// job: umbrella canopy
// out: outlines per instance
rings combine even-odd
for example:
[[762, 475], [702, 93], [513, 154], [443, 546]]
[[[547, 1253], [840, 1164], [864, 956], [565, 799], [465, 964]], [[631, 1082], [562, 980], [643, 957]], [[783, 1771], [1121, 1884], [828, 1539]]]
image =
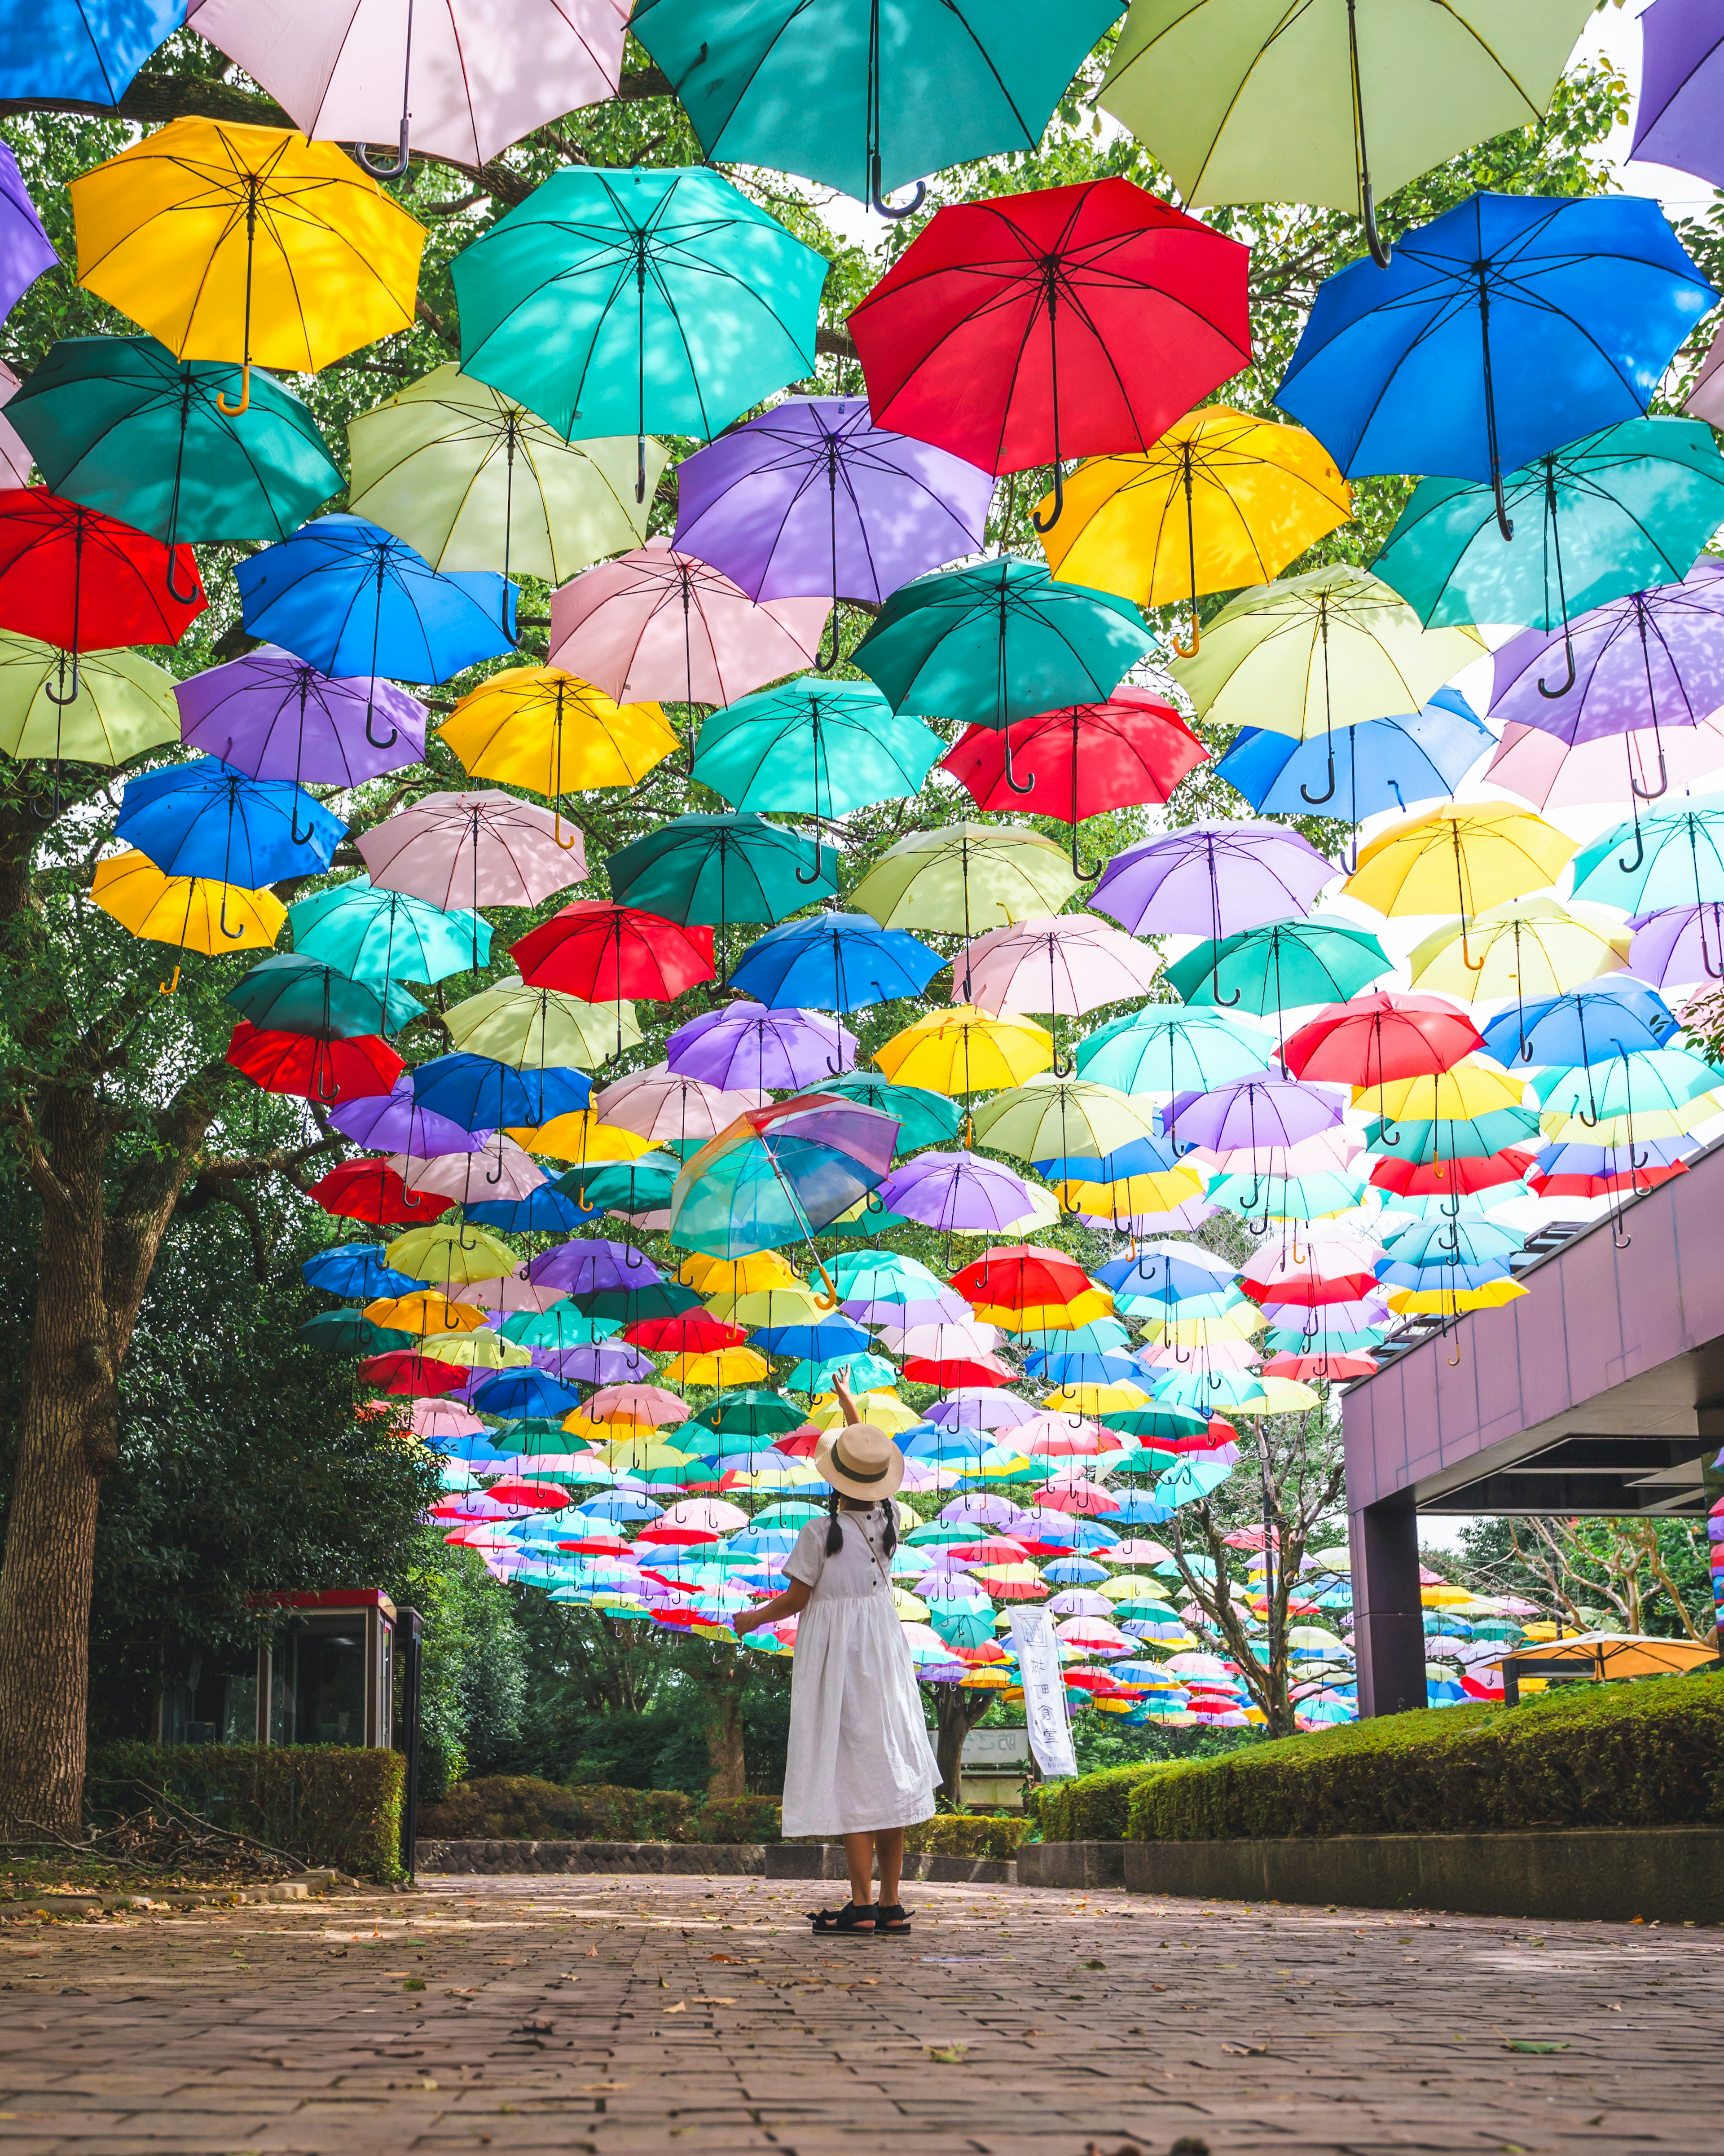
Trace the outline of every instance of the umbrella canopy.
[[[880, 1199], [889, 1208], [936, 1231], [1000, 1234], [1029, 1229], [1057, 1216], [1058, 1206], [1049, 1193], [1037, 1190], [1003, 1165], [964, 1152], [929, 1151], [894, 1170], [879, 1188]], [[942, 1383], [987, 1382], [980, 1379], [942, 1378]]]
[[632, 1045], [642, 1037], [632, 1009], [627, 1004], [593, 1004], [543, 986], [530, 986], [516, 977], [506, 976], [444, 1013], [445, 1027], [457, 1048], [524, 1068], [577, 1067], [603, 1063], [620, 1041]]
[[[1640, 916], [1660, 909], [1724, 899], [1724, 794], [1688, 797], [1681, 807], [1661, 811], [1617, 827], [1575, 855], [1574, 896], [1620, 907], [1626, 912]], [[1634, 842], [1634, 856], [1624, 850]]]
[[389, 1034], [423, 1014], [423, 1006], [404, 989], [384, 983], [362, 984], [311, 957], [297, 952], [272, 955], [253, 967], [223, 998], [260, 1028], [330, 1039]]
[[1485, 1029], [1485, 1051], [1502, 1062], [1577, 1068], [1672, 1045], [1680, 1021], [1655, 990], [1624, 975], [1610, 981], [1586, 984], [1564, 995], [1529, 1001], [1515, 1011], [1505, 1012]]
[[249, 398], [251, 362], [290, 372], [315, 372], [364, 345], [412, 327], [425, 229], [332, 143], [309, 143], [294, 131], [187, 118], [175, 120], [72, 182], [80, 285], [141, 324], [180, 358], [239, 362], [243, 369], [239, 411]]
[[1274, 1055], [1274, 1039], [1263, 1029], [1229, 1019], [1218, 1010], [1148, 1005], [1126, 1019], [1098, 1029], [1077, 1045], [1075, 1060], [1084, 1078], [1131, 1094], [1177, 1093], [1188, 1089], [1204, 1090], [1265, 1067]]
[[633, 787], [676, 750], [677, 741], [657, 703], [617, 704], [609, 696], [559, 668], [515, 666], [492, 675], [462, 698], [437, 730], [469, 774], [528, 788], [559, 803], [566, 794], [607, 786]]
[[347, 827], [302, 789], [280, 782], [254, 779], [213, 757], [202, 757], [136, 776], [126, 783], [115, 835], [146, 854], [166, 874], [208, 878], [253, 889], [286, 878], [317, 875], [325, 870]]
[[826, 599], [792, 597], [758, 603], [716, 568], [656, 536], [633, 552], [591, 568], [552, 594], [550, 660], [621, 701], [645, 697], [726, 706], [766, 682], [798, 671], [814, 660], [830, 606]]
[[1059, 912], [1079, 886], [1060, 849], [1039, 832], [1027, 828], [960, 823], [907, 835], [880, 853], [850, 894], [852, 903], [888, 930], [916, 928], [971, 937], [987, 928]]
[[911, 716], [895, 713], [872, 683], [804, 676], [757, 692], [709, 717], [700, 727], [690, 775], [741, 809], [794, 811], [831, 821], [861, 807], [916, 794], [940, 753], [942, 741]]
[[188, 745], [205, 750], [257, 778], [347, 787], [423, 759], [428, 715], [422, 703], [393, 683], [374, 676], [337, 680], [292, 653], [267, 642], [239, 658], [174, 684], [182, 737]]
[[146, 750], [167, 745], [179, 731], [172, 678], [139, 654], [124, 650], [87, 654], [69, 669], [65, 652], [34, 637], [0, 631], [0, 751], [16, 759], [42, 757], [115, 767]]
[[1179, 1116], [1179, 1141], [1185, 1146], [1203, 1146], [1214, 1151], [1289, 1147], [1341, 1123], [1343, 1105], [1326, 1091], [1283, 1078], [1242, 1079], [1195, 1097], [1182, 1107]]
[[[260, 1030], [242, 1019], [231, 1037], [224, 1060], [266, 1091], [316, 1101], [324, 1108], [357, 1098], [391, 1093], [404, 1069], [402, 1060], [380, 1039], [367, 1037], [349, 1040], [328, 1040], [270, 1029]], [[228, 933], [224, 920], [220, 924], [223, 935]]]
[[[385, 403], [349, 421], [351, 510], [401, 537], [438, 569], [496, 570], [561, 583], [598, 559], [641, 545], [645, 537], [645, 509], [634, 499], [634, 443], [627, 438], [567, 442], [528, 408], [449, 362], [403, 388]], [[646, 451], [648, 490], [655, 487], [668, 459], [663, 445], [654, 442]]]
[[713, 941], [711, 929], [699, 924], [681, 924], [642, 909], [579, 900], [565, 907], [510, 947], [528, 985], [560, 989], [592, 1004], [613, 1003], [624, 997], [670, 1001], [689, 987], [713, 977]]
[[448, 1210], [453, 1200], [435, 1194], [409, 1192], [398, 1171], [386, 1161], [366, 1160], [345, 1163], [331, 1170], [310, 1188], [308, 1194], [326, 1212], [334, 1216], [352, 1218], [379, 1224], [429, 1224]]
[[90, 894], [93, 901], [137, 937], [162, 942], [213, 956], [221, 952], [272, 947], [286, 921], [287, 911], [268, 889], [244, 890], [204, 878], [167, 875], [141, 852], [128, 851], [104, 858], [96, 864]]
[[561, 433], [637, 436], [636, 502], [646, 501], [645, 434], [659, 430], [710, 438], [788, 382], [813, 373], [815, 316], [828, 264], [713, 169], [563, 167], [456, 256], [451, 270], [461, 318], [461, 370], [518, 399]]
[[1337, 871], [1297, 833], [1244, 822], [1199, 821], [1118, 854], [1108, 865], [1089, 902], [1134, 934], [1189, 933], [1216, 940], [1275, 921], [1302, 916]]
[[1643, 978], [1665, 987], [1724, 979], [1724, 907], [1714, 901], [1674, 907], [1645, 916], [1636, 923], [1628, 957], [1629, 969]]
[[1668, 166], [1724, 186], [1724, 167], [1716, 121], [1716, 86], [1721, 74], [1716, 28], [1703, 8], [1696, 8], [1691, 0], [1657, 0], [1641, 14], [1644, 64], [1630, 157]]
[[664, 1065], [633, 1075], [607, 1087], [596, 1097], [596, 1104], [605, 1122], [614, 1123], [655, 1145], [697, 1147], [727, 1128], [742, 1113], [763, 1103], [755, 1096], [729, 1093], [692, 1077], [673, 1074]]
[[[822, 1078], [820, 1092], [867, 1106], [895, 1118], [900, 1127], [895, 1150], [906, 1152], [946, 1142], [956, 1137], [962, 1118], [950, 1100], [930, 1090], [910, 1085], [888, 1083], [868, 1072], [855, 1071]], [[872, 1252], [858, 1255], [864, 1260], [873, 1260], [882, 1254]], [[839, 1261], [834, 1260], [833, 1271], [839, 1273]]]
[[856, 1039], [834, 1019], [795, 1009], [773, 1009], [744, 1000], [700, 1014], [670, 1035], [665, 1045], [670, 1070], [732, 1091], [798, 1090], [813, 1086], [855, 1059]]
[[[1467, 769], [1493, 747], [1494, 737], [1455, 690], [1438, 689], [1422, 711], [1343, 726], [1302, 742], [1283, 732], [1255, 726], [1242, 728], [1215, 769], [1255, 807], [1264, 813], [1304, 815], [1320, 795], [1330, 804], [1328, 812], [1356, 824], [1373, 814], [1453, 793]], [[1328, 789], [1330, 764], [1337, 773], [1334, 790]]]
[[897, 1127], [891, 1119], [858, 1104], [814, 1098], [747, 1112], [692, 1158], [680, 1175], [671, 1201], [670, 1235], [690, 1248], [726, 1258], [777, 1248], [803, 1238], [876, 1187], [888, 1172]]
[[949, 206], [937, 213], [849, 316], [875, 423], [926, 439], [996, 474], [1054, 464], [1054, 521], [1063, 501], [1062, 458], [1149, 448], [1176, 419], [1249, 362], [1245, 249], [1125, 179], [1117, 177]]
[[1408, 961], [1414, 984], [1471, 1001], [1561, 993], [1588, 979], [1624, 968], [1629, 959], [1629, 937], [1619, 914], [1584, 902], [1566, 906], [1552, 897], [1536, 895], [1486, 909], [1470, 921], [1448, 923], [1415, 947]]
[[466, 905], [475, 916], [482, 905], [531, 906], [587, 875], [584, 855], [577, 840], [572, 845], [562, 841], [551, 811], [497, 791], [426, 793], [361, 834], [356, 842], [376, 888], [405, 892], [449, 911]]
[[421, 1157], [479, 1151], [486, 1142], [490, 1134], [474, 1134], [446, 1118], [425, 1109], [414, 1101], [411, 1081], [403, 1076], [387, 1096], [362, 1098], [340, 1105], [330, 1116], [334, 1127], [354, 1142], [382, 1151]]
[[648, 910], [680, 924], [725, 925], [738, 921], [776, 922], [822, 895], [836, 895], [836, 857], [758, 814], [689, 814], [674, 819], [607, 858], [613, 896], [626, 906]]
[[942, 564], [983, 551], [993, 485], [990, 475], [942, 449], [874, 426], [863, 397], [784, 399], [679, 465], [676, 549], [709, 562], [754, 600], [798, 596], [844, 598], [878, 606], [899, 586]]
[[1360, 850], [1357, 867], [1343, 887], [1345, 892], [1388, 915], [1459, 911], [1463, 917], [1462, 942], [1466, 942], [1466, 917], [1552, 883], [1577, 850], [1574, 840], [1530, 813], [1505, 803], [1488, 801], [1464, 805], [1444, 805], [1392, 826]]
[[[41, 639], [73, 654], [134, 644], [174, 644], [207, 603], [189, 546], [167, 550], [159, 542], [98, 511], [33, 487], [0, 490], [0, 628]], [[70, 687], [75, 691], [80, 670], [75, 659], [69, 669]], [[191, 595], [182, 600], [176, 594], [183, 584]]]
[[885, 929], [865, 914], [826, 910], [808, 920], [788, 922], [770, 930], [748, 946], [730, 974], [732, 985], [757, 1000], [777, 1008], [808, 1005], [844, 1014], [883, 1001], [920, 998], [947, 960], [902, 931]]
[[890, 1080], [953, 1096], [1017, 1085], [1037, 1071], [1047, 1069], [1054, 1060], [1054, 1043], [1045, 1030], [1025, 1019], [993, 1017], [972, 1004], [960, 1004], [952, 1009], [935, 1009], [893, 1036], [876, 1051], [873, 1060]]
[[583, 1074], [567, 1067], [526, 1070], [473, 1053], [454, 1052], [416, 1065], [412, 1075], [414, 1101], [471, 1131], [536, 1126], [560, 1113], [585, 1108], [590, 1094], [590, 1084]]
[[403, 979], [431, 984], [469, 968], [489, 959], [490, 926], [474, 913], [449, 912], [405, 893], [377, 889], [362, 875], [297, 901], [289, 910], [295, 950], [336, 966], [357, 980], [375, 982]]
[[1487, 1043], [1465, 1013], [1444, 999], [1432, 995], [1397, 991], [1380, 991], [1327, 1008], [1287, 1038], [1280, 1052], [1285, 1068], [1297, 1079], [1337, 1081], [1357, 1088], [1379, 1086], [1383, 1081], [1443, 1072]]
[[1150, 993], [1157, 967], [1156, 956], [1119, 929], [1088, 915], [1034, 917], [989, 932], [971, 942], [953, 962], [952, 1002], [971, 1001], [994, 1016], [1038, 1012], [1075, 1015], [1114, 1003], [1140, 999]]
[[1393, 968], [1378, 939], [1362, 930], [1316, 920], [1277, 921], [1222, 939], [1200, 943], [1166, 971], [1168, 983], [1187, 1004], [1241, 1008], [1260, 1015], [1326, 1000], [1344, 1000]]

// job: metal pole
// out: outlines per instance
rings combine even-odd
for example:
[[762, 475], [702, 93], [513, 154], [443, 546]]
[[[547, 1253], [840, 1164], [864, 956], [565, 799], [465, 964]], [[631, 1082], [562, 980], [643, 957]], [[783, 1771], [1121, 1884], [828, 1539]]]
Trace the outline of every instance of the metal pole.
[[405, 1755], [405, 1774], [401, 1831], [401, 1866], [410, 1881], [414, 1877], [420, 1750], [421, 1702], [423, 1621], [418, 1611], [409, 1608], [398, 1611], [397, 1629], [402, 1686], [400, 1748]]

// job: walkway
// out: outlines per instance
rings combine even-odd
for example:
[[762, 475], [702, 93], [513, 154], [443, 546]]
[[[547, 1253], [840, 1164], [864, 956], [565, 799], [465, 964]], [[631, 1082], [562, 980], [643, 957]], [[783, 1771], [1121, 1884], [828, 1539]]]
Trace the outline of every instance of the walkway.
[[1146, 2156], [1306, 2156], [1306, 2152], [1479, 2151], [1495, 2156], [1713, 2156], [1724, 2143], [1724, 1932], [1405, 1917], [949, 1885], [912, 1891], [921, 1922], [911, 1942], [815, 1940], [801, 1920], [817, 1889], [757, 1880], [439, 1880], [420, 1894], [88, 1923], [8, 1925], [0, 1935], [0, 2156], [242, 2156], [242, 2152], [596, 2152], [598, 2156], [711, 2156], [757, 2150], [858, 2156], [1075, 2156], [1136, 2147]]

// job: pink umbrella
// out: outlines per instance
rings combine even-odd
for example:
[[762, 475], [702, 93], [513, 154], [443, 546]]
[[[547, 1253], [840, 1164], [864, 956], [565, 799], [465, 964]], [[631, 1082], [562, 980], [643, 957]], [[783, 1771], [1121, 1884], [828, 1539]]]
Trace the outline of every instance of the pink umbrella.
[[553, 812], [495, 789], [428, 794], [362, 834], [357, 841], [374, 886], [415, 896], [447, 911], [488, 905], [531, 907], [560, 890], [584, 880], [588, 872], [581, 841], [561, 842]]
[[1724, 770], [1724, 727], [1713, 715], [1691, 726], [1644, 727], [1569, 744], [1543, 729], [1514, 722], [1507, 725], [1484, 777], [1540, 808], [1627, 803], [1631, 785], [1648, 798], [1660, 789], [1660, 757], [1670, 784], [1680, 787]]
[[188, 24], [237, 63], [286, 110], [308, 137], [363, 144], [399, 141], [399, 162], [393, 167], [367, 166], [383, 177], [404, 170], [409, 147], [467, 166], [482, 166], [536, 128], [617, 94], [629, 0], [440, 0], [436, 7], [415, 7], [411, 0], [192, 0]]
[[[9, 422], [0, 417], [0, 487], [28, 487], [33, 464], [33, 454]], [[3, 362], [0, 362], [0, 405], [3, 405], [21, 385], [19, 377]]]
[[1048, 1508], [1076, 1516], [1093, 1517], [1119, 1510], [1121, 1502], [1116, 1495], [1099, 1486], [1082, 1479], [1050, 1481], [1041, 1494], [1041, 1502]]
[[972, 940], [954, 960], [952, 1002], [972, 1002], [992, 1016], [1037, 1013], [1079, 1015], [1111, 1004], [1139, 999], [1149, 993], [1160, 963], [1157, 954], [1118, 928], [1090, 915], [1030, 918], [993, 930]]
[[726, 577], [693, 556], [674, 552], [668, 540], [658, 536], [635, 551], [587, 570], [552, 594], [550, 665], [569, 670], [623, 703], [646, 699], [726, 705], [765, 683], [803, 670], [813, 662], [832, 603], [827, 598], [794, 598], [756, 603]]
[[690, 1411], [685, 1402], [663, 1388], [645, 1384], [620, 1384], [607, 1387], [594, 1394], [587, 1404], [585, 1411], [591, 1420], [618, 1419], [660, 1426], [678, 1424], [687, 1419]]
[[1028, 1457], [1065, 1458], [1092, 1456], [1116, 1444], [1116, 1435], [1094, 1420], [1052, 1414], [1039, 1414], [1013, 1433], [1011, 1443]]
[[593, 1105], [600, 1118], [656, 1143], [709, 1140], [747, 1111], [770, 1104], [770, 1095], [750, 1091], [726, 1091], [697, 1078], [677, 1075], [661, 1065], [617, 1081], [595, 1095]]
[[423, 1442], [434, 1446], [481, 1433], [487, 1426], [470, 1412], [447, 1400], [420, 1397], [411, 1402], [408, 1419], [409, 1426]]
[[541, 1168], [516, 1141], [500, 1131], [482, 1152], [451, 1153], [422, 1158], [403, 1154], [390, 1156], [388, 1164], [398, 1173], [409, 1193], [429, 1193], [453, 1199], [463, 1205], [491, 1202], [518, 1202], [548, 1180]]
[[461, 1283], [459, 1289], [459, 1300], [499, 1314], [541, 1313], [567, 1298], [567, 1290], [527, 1281], [524, 1265], [520, 1271], [497, 1278]]
[[667, 1507], [659, 1522], [653, 1523], [703, 1531], [721, 1537], [748, 1525], [748, 1515], [738, 1507], [713, 1497], [685, 1499]]
[[939, 1360], [995, 1353], [998, 1339], [998, 1328], [988, 1324], [956, 1321], [916, 1325], [901, 1330], [885, 1326], [877, 1328], [877, 1339], [889, 1352], [897, 1355]]

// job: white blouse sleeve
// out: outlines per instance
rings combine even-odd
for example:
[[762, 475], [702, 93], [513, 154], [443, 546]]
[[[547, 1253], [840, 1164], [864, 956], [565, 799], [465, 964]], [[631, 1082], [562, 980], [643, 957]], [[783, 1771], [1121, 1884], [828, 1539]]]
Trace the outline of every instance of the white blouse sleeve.
[[805, 1524], [783, 1568], [789, 1577], [813, 1589], [818, 1582], [826, 1562], [825, 1543], [829, 1523], [823, 1520]]

